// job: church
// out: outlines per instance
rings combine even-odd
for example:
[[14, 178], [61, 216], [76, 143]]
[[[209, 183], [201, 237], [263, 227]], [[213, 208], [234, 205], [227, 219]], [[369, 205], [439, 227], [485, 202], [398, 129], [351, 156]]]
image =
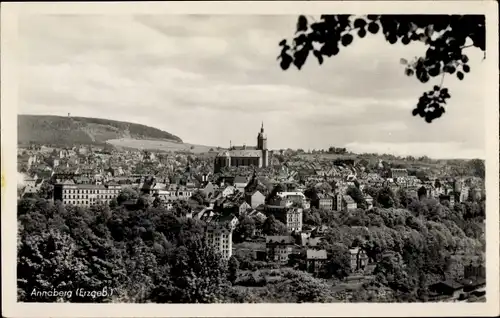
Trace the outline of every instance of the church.
[[216, 173], [220, 172], [222, 168], [227, 167], [256, 166], [254, 167], [265, 168], [269, 166], [269, 152], [267, 148], [267, 137], [264, 132], [264, 126], [262, 122], [261, 129], [257, 137], [257, 147], [241, 146], [230, 146], [230, 148], [218, 154], [215, 160], [214, 167], [214, 172]]

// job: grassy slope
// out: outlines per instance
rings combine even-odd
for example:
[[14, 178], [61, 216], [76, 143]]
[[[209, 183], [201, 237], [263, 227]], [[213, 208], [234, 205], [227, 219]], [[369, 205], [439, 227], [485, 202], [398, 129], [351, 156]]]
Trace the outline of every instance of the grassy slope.
[[182, 143], [180, 138], [167, 132], [154, 128], [138, 124], [96, 118], [74, 117], [26, 115], [25, 115], [18, 115], [18, 143], [23, 144], [32, 143], [61, 145], [90, 144], [103, 144], [109, 140], [125, 138], [138, 139], [143, 139], [166, 140], [173, 142]]

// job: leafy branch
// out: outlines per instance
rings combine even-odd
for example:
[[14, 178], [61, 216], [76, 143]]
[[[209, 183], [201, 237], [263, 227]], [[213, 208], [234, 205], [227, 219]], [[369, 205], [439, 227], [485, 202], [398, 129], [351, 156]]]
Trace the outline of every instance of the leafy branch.
[[462, 51], [468, 48], [475, 47], [485, 52], [485, 17], [481, 15], [369, 15], [365, 16], [343, 15], [322, 15], [319, 21], [310, 22], [306, 16], [298, 16], [295, 38], [290, 43], [285, 39], [280, 42], [281, 52], [278, 59], [283, 70], [289, 69], [292, 64], [298, 69], [302, 68], [311, 52], [322, 65], [326, 57], [336, 56], [342, 48], [348, 47], [354, 40], [354, 33], [362, 40], [369, 34], [376, 34], [381, 33], [390, 44], [401, 43], [406, 46], [412, 42], [423, 42], [427, 47], [426, 54], [410, 62], [402, 58], [400, 62], [406, 66], [404, 71], [407, 76], [414, 76], [422, 83], [427, 83], [431, 78], [443, 75], [440, 86], [435, 86], [432, 91], [424, 93], [420, 98], [413, 112], [414, 117], [418, 115], [430, 123], [445, 112], [444, 107], [446, 100], [451, 97], [447, 88], [442, 87], [443, 79], [445, 74], [455, 75], [459, 80], [463, 80], [466, 74], [470, 72], [469, 57]]

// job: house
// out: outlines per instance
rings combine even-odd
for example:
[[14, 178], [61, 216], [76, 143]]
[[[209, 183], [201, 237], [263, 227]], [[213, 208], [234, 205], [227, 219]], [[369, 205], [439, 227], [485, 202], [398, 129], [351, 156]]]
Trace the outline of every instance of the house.
[[247, 187], [248, 182], [247, 178], [243, 176], [236, 176], [234, 179], [233, 184], [236, 189], [242, 192], [244, 192], [246, 185]]
[[365, 201], [366, 201], [368, 210], [372, 209], [373, 207], [373, 198], [368, 194], [367, 193], [364, 197]]
[[447, 281], [443, 281], [430, 285], [429, 287], [429, 291], [437, 295], [444, 296], [444, 295], [456, 298], [460, 297], [459, 296], [463, 291], [464, 286], [460, 283], [453, 280], [445, 280]]
[[265, 204], [265, 197], [260, 191], [256, 190], [252, 191], [254, 192], [246, 193], [245, 196], [245, 201], [253, 208], [255, 208], [259, 206], [260, 205]]
[[289, 255], [292, 253], [294, 244], [294, 238], [291, 236], [266, 236], [266, 251], [268, 260], [284, 264], [288, 263]]
[[343, 195], [345, 196], [342, 196], [342, 206], [344, 207], [344, 211], [349, 211], [357, 209], [357, 203], [353, 200], [351, 196], [347, 195]]
[[239, 215], [243, 215], [244, 214], [248, 211], [252, 209], [252, 207], [246, 202], [244, 202], [240, 204], [238, 208]]
[[324, 195], [326, 194], [319, 193], [318, 196], [318, 198], [316, 204], [316, 208], [320, 209], [331, 210], [333, 209], [333, 200], [334, 202], [332, 195], [328, 194]]
[[324, 267], [326, 263], [327, 259], [327, 254], [326, 250], [318, 250], [308, 249], [306, 252], [307, 267], [307, 271], [316, 275], [318, 275]]
[[222, 197], [224, 198], [235, 193], [236, 189], [235, 187], [231, 186], [227, 186], [226, 188], [222, 190]]
[[324, 238], [320, 237], [313, 237], [312, 238], [311, 233], [306, 233], [302, 232], [300, 235], [300, 242], [301, 246], [306, 247], [313, 248], [313, 249], [317, 247], [322, 240]]
[[393, 178], [401, 178], [408, 177], [408, 173], [407, 169], [391, 169], [390, 172], [390, 177]]
[[254, 218], [260, 222], [263, 223], [267, 218], [267, 216], [263, 213], [259, 211], [255, 210], [253, 210], [247, 215]]
[[358, 248], [353, 248], [349, 250], [350, 254], [350, 259], [352, 273], [360, 270], [364, 270], [365, 268], [368, 264], [368, 257], [363, 249], [356, 247]]
[[200, 190], [208, 197], [206, 198], [211, 198], [214, 194], [215, 193], [215, 189], [214, 185], [210, 182], [208, 182], [205, 186], [205, 187]]
[[39, 192], [41, 188], [44, 183], [44, 180], [42, 179], [26, 179], [25, 181], [24, 179], [25, 187], [23, 191], [23, 196], [26, 195], [31, 194], [35, 194]]

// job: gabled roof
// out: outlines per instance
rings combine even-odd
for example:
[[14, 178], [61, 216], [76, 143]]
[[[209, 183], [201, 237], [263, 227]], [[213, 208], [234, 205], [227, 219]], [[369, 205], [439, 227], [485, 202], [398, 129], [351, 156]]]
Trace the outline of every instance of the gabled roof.
[[327, 255], [326, 250], [315, 250], [309, 249], [306, 251], [307, 259], [327, 259]]
[[233, 183], [235, 184], [238, 183], [245, 183], [245, 185], [248, 181], [246, 177], [242, 176], [236, 176], [234, 179]]
[[266, 236], [266, 244], [278, 243], [283, 244], [293, 244], [294, 242], [294, 238], [291, 236]]

